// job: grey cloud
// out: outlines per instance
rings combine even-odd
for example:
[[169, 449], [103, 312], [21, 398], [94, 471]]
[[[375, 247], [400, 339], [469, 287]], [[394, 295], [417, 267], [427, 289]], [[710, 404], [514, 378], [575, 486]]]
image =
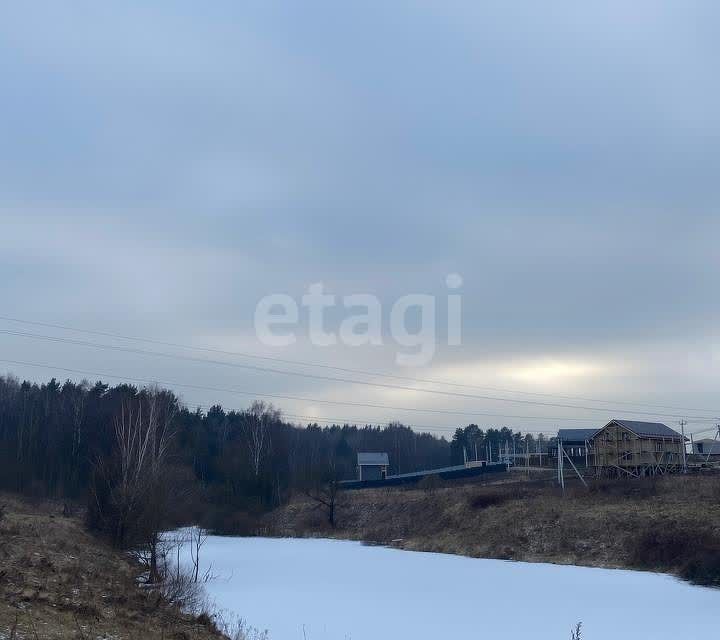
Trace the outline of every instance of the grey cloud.
[[[646, 344], [689, 344], [699, 335], [710, 352], [718, 305], [716, 297], [720, 150], [720, 94], [715, 77], [717, 6], [710, 2], [621, 3], [429, 2], [415, 3], [212, 4], [160, 3], [150, 8], [121, 3], [79, 3], [70, 10], [53, 3], [8, 4], [0, 10], [0, 76], [5, 91], [0, 107], [0, 263], [4, 306], [22, 314], [171, 334], [181, 339], [249, 332], [254, 303], [266, 293], [287, 292], [298, 298], [310, 282], [323, 281], [337, 294], [370, 292], [387, 304], [409, 291], [445, 295], [444, 276], [452, 271], [464, 275], [465, 344], [462, 350], [442, 350], [440, 364], [548, 353], [628, 352], [653, 361]], [[673, 383], [658, 359], [658, 394], [673, 394]], [[348, 362], [361, 356], [320, 351], [315, 359]], [[361, 357], [386, 363], [385, 354], [370, 350]], [[706, 366], [705, 380], [718, 373]]]

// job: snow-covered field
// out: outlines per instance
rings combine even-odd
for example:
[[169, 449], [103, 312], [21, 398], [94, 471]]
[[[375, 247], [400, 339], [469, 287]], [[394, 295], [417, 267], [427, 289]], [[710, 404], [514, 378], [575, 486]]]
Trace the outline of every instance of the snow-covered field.
[[211, 566], [216, 577], [206, 587], [218, 607], [237, 613], [257, 628], [269, 630], [271, 640], [439, 640], [454, 638], [569, 639], [571, 626], [582, 620], [584, 640], [716, 638], [720, 627], [720, 590], [696, 587], [662, 574], [475, 559], [439, 554], [409, 552], [345, 541], [323, 540], [209, 537], [201, 552], [201, 568]]

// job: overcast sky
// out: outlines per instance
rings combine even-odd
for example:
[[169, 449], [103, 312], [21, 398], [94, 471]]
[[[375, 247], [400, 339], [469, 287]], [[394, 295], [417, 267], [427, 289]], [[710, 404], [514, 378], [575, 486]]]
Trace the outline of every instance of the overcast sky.
[[[265, 2], [135, 2], [7, 2], [0, 9], [0, 312], [1, 316], [233, 351], [475, 385], [476, 389], [430, 385], [424, 387], [484, 397], [471, 398], [348, 383], [350, 377], [406, 387], [413, 382], [286, 364], [279, 368], [342, 380], [321, 379], [116, 351], [0, 333], [0, 358], [59, 367], [172, 383], [190, 404], [245, 406], [251, 397], [221, 389], [310, 398], [274, 400], [287, 414], [386, 422], [392, 419], [443, 429], [469, 423], [550, 431], [559, 426], [600, 426], [611, 417], [660, 419], [674, 426], [681, 415], [698, 416], [691, 428], [700, 432], [719, 411], [720, 158], [719, 5], [711, 0], [576, 2]], [[381, 299], [386, 334], [391, 304], [411, 292], [438, 296], [438, 340], [443, 340], [447, 274], [462, 275], [463, 345], [440, 346], [428, 367], [407, 369], [396, 365], [397, 346], [387, 334], [383, 346], [313, 347], [302, 324], [292, 347], [270, 348], [259, 343], [253, 328], [254, 305], [267, 294], [286, 293], [297, 300], [317, 281], [338, 296], [369, 292]], [[1, 329], [275, 368], [277, 364], [1, 321]], [[73, 372], [0, 362], [0, 369], [33, 379], [83, 377]], [[342, 401], [431, 410], [427, 412], [343, 405]], [[343, 319], [336, 313], [327, 320], [330, 329]]]

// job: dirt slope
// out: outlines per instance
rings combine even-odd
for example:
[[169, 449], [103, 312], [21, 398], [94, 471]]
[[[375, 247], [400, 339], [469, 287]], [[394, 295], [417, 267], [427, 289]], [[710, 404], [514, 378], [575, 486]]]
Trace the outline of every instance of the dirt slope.
[[394, 545], [405, 549], [444, 552], [471, 556], [594, 566], [648, 569], [667, 571], [703, 584], [720, 584], [720, 482], [717, 478], [667, 477], [656, 481], [604, 482], [587, 491], [579, 487], [570, 488], [564, 496], [553, 485], [543, 486], [522, 481], [486, 486], [448, 486], [428, 491], [416, 489], [381, 489], [344, 492], [339, 505], [335, 530], [328, 526], [317, 506], [306, 498], [300, 497], [270, 515], [265, 522], [268, 532], [277, 535], [338, 537]]
[[64, 517], [62, 505], [48, 502], [31, 504], [12, 496], [0, 495], [0, 504], [5, 506], [5, 514], [0, 524], [0, 639], [7, 640], [11, 638], [41, 640], [53, 638], [103, 639], [219, 639], [208, 627], [168, 606], [155, 594], [145, 592], [136, 586], [135, 578], [138, 572], [124, 557], [85, 532], [79, 516]]

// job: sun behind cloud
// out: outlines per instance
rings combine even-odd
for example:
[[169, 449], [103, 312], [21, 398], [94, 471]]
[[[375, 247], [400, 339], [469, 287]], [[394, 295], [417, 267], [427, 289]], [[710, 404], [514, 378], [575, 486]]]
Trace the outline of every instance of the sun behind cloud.
[[590, 360], [574, 360], [547, 358], [506, 365], [498, 372], [500, 376], [509, 380], [540, 385], [551, 385], [555, 383], [570, 383], [574, 380], [607, 374], [611, 368], [607, 364]]

